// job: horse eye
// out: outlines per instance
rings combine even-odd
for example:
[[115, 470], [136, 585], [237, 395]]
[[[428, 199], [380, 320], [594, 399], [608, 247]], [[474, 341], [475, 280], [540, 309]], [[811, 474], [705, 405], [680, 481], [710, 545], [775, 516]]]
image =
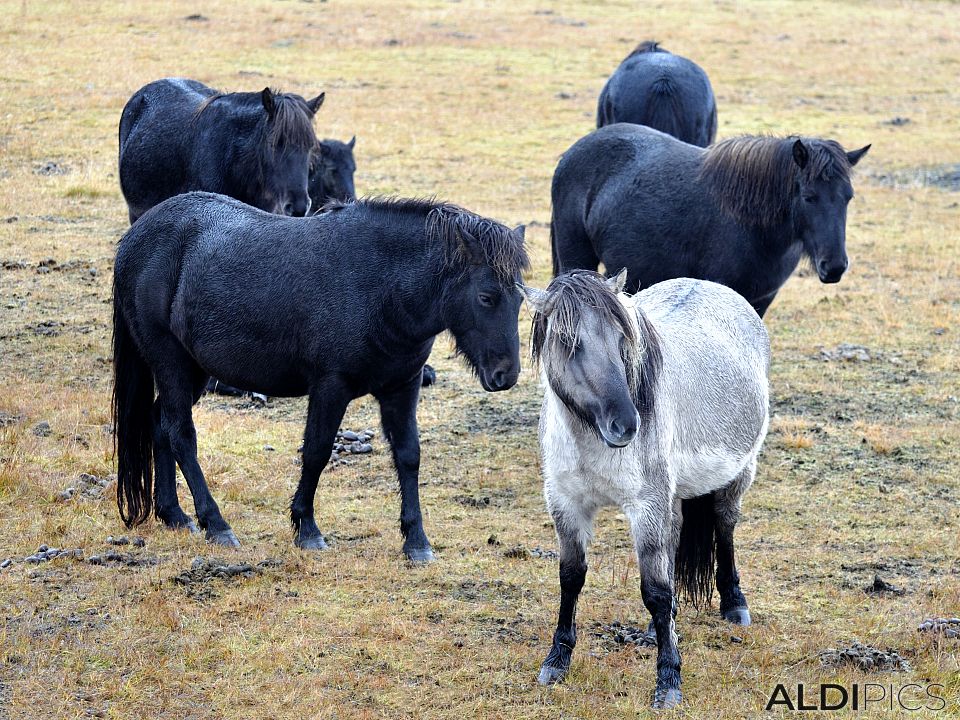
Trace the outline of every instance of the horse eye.
[[805, 202], [810, 203], [814, 203], [818, 200], [816, 195], [804, 195], [803, 198]]
[[494, 307], [495, 302], [493, 297], [485, 293], [480, 293], [478, 296], [478, 300], [481, 306], [486, 307]]

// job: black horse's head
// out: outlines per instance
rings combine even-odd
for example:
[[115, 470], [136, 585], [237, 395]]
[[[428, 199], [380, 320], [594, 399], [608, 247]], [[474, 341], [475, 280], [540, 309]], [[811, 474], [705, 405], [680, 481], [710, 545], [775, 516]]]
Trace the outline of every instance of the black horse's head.
[[457, 352], [468, 361], [486, 391], [507, 390], [516, 384], [520, 369], [518, 319], [522, 296], [518, 288], [522, 272], [529, 264], [524, 245], [524, 226], [512, 229], [450, 205], [443, 205], [431, 211], [430, 220], [433, 230], [446, 244], [446, 264], [449, 280], [444, 295], [444, 323], [455, 339]]
[[356, 199], [354, 176], [356, 168], [353, 154], [356, 138], [354, 137], [346, 143], [330, 139], [319, 141], [314, 149], [311, 163], [308, 188], [314, 211], [318, 211], [327, 201], [334, 200], [348, 202]]
[[295, 94], [273, 92], [270, 88], [265, 88], [260, 95], [266, 116], [260, 148], [259, 160], [261, 197], [258, 206], [265, 211], [292, 216], [304, 216], [310, 210], [311, 200], [308, 191], [308, 180], [311, 153], [317, 141], [313, 126], [313, 117], [322, 104], [325, 96], [324, 92], [309, 101]]
[[805, 254], [809, 257], [822, 283], [838, 283], [849, 265], [845, 247], [845, 234], [847, 206], [854, 195], [848, 171], [869, 151], [870, 145], [847, 153], [837, 142], [826, 140], [804, 141], [798, 138], [792, 145], [792, 160], [799, 169], [793, 214], [796, 235], [802, 241]]

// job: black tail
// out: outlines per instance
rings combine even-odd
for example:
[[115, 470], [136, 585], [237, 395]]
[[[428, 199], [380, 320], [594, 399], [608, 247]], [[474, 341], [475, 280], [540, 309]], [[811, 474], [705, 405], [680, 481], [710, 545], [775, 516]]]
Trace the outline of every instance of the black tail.
[[715, 569], [716, 543], [715, 531], [716, 525], [714, 504], [715, 498], [713, 493], [682, 501], [683, 523], [675, 560], [675, 580], [678, 593], [682, 595], [697, 608], [709, 603], [712, 597]]
[[660, 77], [651, 84], [649, 96], [645, 104], [641, 124], [648, 126], [689, 143], [686, 128], [683, 122], [686, 113], [678, 90], [671, 79], [666, 77]]
[[555, 229], [556, 223], [555, 213], [551, 209], [550, 239], [552, 264], [552, 277], [557, 277], [560, 273], [560, 268], [556, 243]]
[[114, 387], [112, 404], [114, 437], [114, 449], [118, 463], [117, 503], [121, 517], [128, 527], [141, 523], [151, 514], [153, 495], [153, 470], [152, 466], [154, 381], [150, 368], [142, 358], [120, 309], [115, 285], [114, 292], [114, 318], [113, 341]]

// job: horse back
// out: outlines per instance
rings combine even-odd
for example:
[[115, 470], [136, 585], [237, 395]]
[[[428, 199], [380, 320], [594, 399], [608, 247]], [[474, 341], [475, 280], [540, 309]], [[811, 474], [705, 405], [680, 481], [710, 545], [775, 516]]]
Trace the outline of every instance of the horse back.
[[676, 460], [678, 468], [685, 468], [678, 478], [678, 492], [682, 476], [699, 483], [699, 471], [716, 460], [719, 466], [732, 468], [734, 473], [757, 451], [766, 432], [768, 413], [768, 372], [770, 357], [769, 337], [761, 320], [749, 303], [733, 290], [713, 282], [682, 277], [653, 285], [635, 296], [635, 302], [655, 329], [663, 358], [661, 370], [656, 380], [656, 403], [662, 413], [661, 424], [670, 444], [679, 449]]

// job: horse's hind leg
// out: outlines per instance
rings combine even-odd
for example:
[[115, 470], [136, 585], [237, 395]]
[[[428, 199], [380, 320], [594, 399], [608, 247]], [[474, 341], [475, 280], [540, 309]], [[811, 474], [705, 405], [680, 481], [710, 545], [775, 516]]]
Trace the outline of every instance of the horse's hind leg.
[[734, 538], [734, 530], [739, 519], [742, 496], [753, 482], [756, 470], [756, 458], [753, 458], [730, 485], [716, 492], [714, 507], [716, 522], [716, 555], [717, 559], [716, 584], [720, 597], [720, 611], [723, 618], [732, 623], [740, 625], [751, 625], [751, 620], [747, 601], [740, 588], [740, 580], [735, 561]]
[[337, 430], [350, 400], [345, 388], [338, 382], [332, 381], [324, 385], [312, 387], [309, 394], [307, 423], [304, 438], [301, 479], [291, 502], [291, 522], [295, 532], [294, 544], [300, 548], [312, 550], [326, 549], [327, 545], [315, 522], [314, 511], [314, 498], [320, 475], [330, 458]]
[[154, 445], [153, 449], [155, 478], [154, 489], [154, 506], [157, 517], [170, 529], [187, 529], [193, 532], [200, 532], [193, 520], [184, 512], [179, 503], [176, 487], [176, 463], [167, 432], [162, 428], [161, 415], [161, 404], [158, 398], [154, 404], [153, 413]]
[[576, 627], [575, 620], [577, 600], [584, 584], [587, 570], [586, 547], [592, 528], [593, 510], [576, 508], [571, 504], [562, 508], [556, 507], [551, 508], [560, 548], [560, 565], [559, 574], [561, 594], [557, 625], [550, 650], [540, 669], [537, 681], [544, 686], [563, 680], [568, 673], [576, 640]]
[[[164, 361], [155, 372], [161, 409], [161, 426], [168, 438], [171, 451], [185, 478], [194, 500], [195, 510], [200, 526], [205, 530], [208, 541], [225, 546], [238, 547], [239, 542], [230, 527], [224, 519], [217, 504], [211, 494], [198, 461], [196, 431], [192, 416], [192, 406], [204, 387], [207, 376], [187, 353], [178, 345], [171, 344], [163, 349]], [[164, 479], [165, 487], [169, 489], [169, 473]]]

